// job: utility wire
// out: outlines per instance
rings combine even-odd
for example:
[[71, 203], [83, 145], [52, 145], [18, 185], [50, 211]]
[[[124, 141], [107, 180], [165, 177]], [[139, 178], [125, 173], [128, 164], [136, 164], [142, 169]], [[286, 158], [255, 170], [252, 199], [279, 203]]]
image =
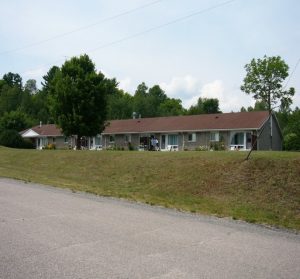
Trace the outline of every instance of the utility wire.
[[286, 88], [295, 72], [300, 62], [300, 58], [299, 58], [293, 70], [289, 76], [289, 77], [286, 83], [283, 88], [283, 89], [287, 89]]
[[154, 5], [158, 3], [164, 1], [162, 0], [156, 0], [144, 5], [125, 11], [120, 13], [100, 20], [91, 24], [84, 26], [78, 28], [64, 33], [59, 34], [50, 38], [35, 42], [21, 47], [13, 49], [0, 52], [0, 55], [2, 55], [10, 53], [19, 51], [43, 44], [48, 42], [51, 41], [73, 34], [80, 31], [85, 30], [105, 22], [111, 21], [120, 17], [133, 13], [137, 11]]
[[171, 21], [165, 23], [145, 30], [128, 36], [99, 46], [95, 48], [89, 50], [88, 52], [93, 52], [98, 50], [104, 48], [123, 42], [143, 35], [165, 27], [182, 21], [186, 20], [190, 18], [207, 12], [229, 4], [237, 0], [229, 0], [201, 10], [196, 11], [187, 15], [177, 18]]
[[[168, 26], [188, 19], [195, 16], [202, 14], [221, 7], [229, 4], [238, 0], [229, 0], [204, 9], [195, 11], [191, 13], [181, 17], [179, 17], [171, 21], [165, 23], [145, 30], [122, 38], [99, 46], [89, 50], [85, 53], [89, 53], [97, 51], [97, 50], [112, 46], [131, 39], [141, 36], [159, 29], [161, 29]], [[48, 64], [40, 67], [35, 69], [39, 69], [48, 65], [52, 65], [53, 64]], [[22, 73], [22, 74], [35, 70], [33, 69]], [[54, 61], [57, 62], [61, 61], [64, 59], [59, 59], [61, 60]]]

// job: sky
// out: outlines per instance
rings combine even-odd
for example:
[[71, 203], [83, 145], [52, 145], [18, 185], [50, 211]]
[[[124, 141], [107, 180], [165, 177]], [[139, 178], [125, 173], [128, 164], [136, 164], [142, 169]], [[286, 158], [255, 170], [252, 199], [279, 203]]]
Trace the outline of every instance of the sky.
[[242, 106], [246, 107], [255, 105], [253, 98], [239, 89], [246, 74], [244, 66], [252, 60], [265, 56], [280, 56], [289, 66], [290, 77], [286, 79], [287, 87], [293, 87], [297, 90], [293, 100], [293, 107], [300, 106], [300, 1], [296, 0], [177, 0], [79, 0], [75, 1], [67, 0], [6, 0], [1, 2], [0, 33], [0, 77], [9, 72], [21, 74], [24, 83], [29, 79], [36, 79], [39, 87], [43, 77], [53, 65], [61, 66], [65, 60], [85, 53], [89, 55], [98, 70], [110, 78], [116, 78], [120, 88], [133, 95], [138, 85], [144, 81], [148, 87], [158, 84], [170, 98], [180, 98], [185, 109], [197, 103], [198, 98], [218, 98], [222, 112], [239, 111]]

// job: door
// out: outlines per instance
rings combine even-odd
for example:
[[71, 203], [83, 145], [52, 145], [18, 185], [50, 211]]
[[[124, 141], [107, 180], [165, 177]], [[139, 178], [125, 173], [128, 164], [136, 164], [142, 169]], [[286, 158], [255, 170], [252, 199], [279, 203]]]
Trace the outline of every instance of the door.
[[166, 149], [166, 135], [161, 135], [160, 145], [160, 149]]
[[257, 150], [257, 136], [256, 135], [252, 135], [252, 142], [253, 150]]

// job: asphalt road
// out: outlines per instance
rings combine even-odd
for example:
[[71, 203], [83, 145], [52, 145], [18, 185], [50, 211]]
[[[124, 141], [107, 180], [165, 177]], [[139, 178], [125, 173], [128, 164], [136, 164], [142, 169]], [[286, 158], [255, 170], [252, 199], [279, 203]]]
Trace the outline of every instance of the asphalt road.
[[101, 198], [85, 194], [74, 193], [70, 191], [4, 179], [0, 179], [0, 278], [10, 279], [15, 278], [29, 279], [40, 278], [150, 278], [154, 279], [163, 278], [231, 278], [300, 278], [300, 236], [289, 232], [269, 229], [259, 226], [228, 220], [182, 213], [171, 210], [107, 198]]

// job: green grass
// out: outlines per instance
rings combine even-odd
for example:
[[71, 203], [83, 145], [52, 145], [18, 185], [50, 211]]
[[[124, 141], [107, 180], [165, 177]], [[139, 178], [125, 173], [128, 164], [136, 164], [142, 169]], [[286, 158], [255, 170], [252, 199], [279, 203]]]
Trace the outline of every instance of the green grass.
[[300, 153], [276, 152], [254, 152], [249, 161], [243, 161], [247, 154], [243, 152], [153, 152], [99, 151], [19, 150], [0, 147], [0, 176], [13, 178], [68, 188], [74, 191], [83, 191], [99, 195], [119, 197], [142, 202], [153, 205], [158, 205], [196, 213], [212, 214], [220, 217], [230, 216], [234, 219], [241, 219], [249, 222], [260, 223], [300, 230]]

